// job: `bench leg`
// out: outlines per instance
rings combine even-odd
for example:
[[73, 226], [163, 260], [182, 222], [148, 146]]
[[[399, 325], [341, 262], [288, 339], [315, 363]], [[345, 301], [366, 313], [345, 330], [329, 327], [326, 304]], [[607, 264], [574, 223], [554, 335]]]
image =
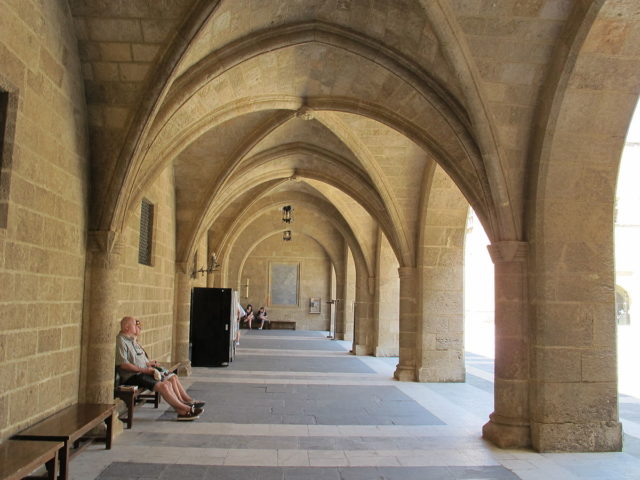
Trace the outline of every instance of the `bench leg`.
[[69, 471], [68, 473], [69, 458], [70, 454], [68, 441], [65, 440], [63, 448], [59, 451], [59, 480], [68, 480]]
[[111, 449], [113, 430], [113, 415], [109, 415], [105, 420], [106, 426], [105, 443], [105, 447], [108, 451], [109, 450]]
[[127, 407], [128, 415], [126, 421], [127, 425], [127, 429], [131, 429], [132, 427], [133, 419], [134, 401], [133, 396], [127, 403]]
[[154, 404], [154, 408], [159, 408], [160, 398], [159, 392], [155, 392]]
[[47, 478], [49, 480], [57, 480], [58, 472], [58, 452], [56, 452], [56, 453], [52, 459], [46, 462]]

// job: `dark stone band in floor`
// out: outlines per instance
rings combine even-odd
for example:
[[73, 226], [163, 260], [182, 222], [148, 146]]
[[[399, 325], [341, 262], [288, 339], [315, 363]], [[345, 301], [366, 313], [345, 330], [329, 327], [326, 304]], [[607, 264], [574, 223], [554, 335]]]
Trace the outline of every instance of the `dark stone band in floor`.
[[[207, 402], [207, 407], [200, 417], [203, 421], [221, 423], [258, 424], [348, 425], [444, 425], [441, 420], [394, 386], [382, 386], [270, 384], [211, 383], [195, 382], [188, 391], [193, 397]], [[175, 420], [175, 413], [169, 410], [160, 416], [159, 420]]]
[[482, 480], [517, 480], [521, 478], [502, 466], [485, 466], [463, 467], [448, 466], [418, 467], [270, 467], [218, 466], [159, 464], [117, 462], [108, 466], [99, 476], [98, 480], [134, 480], [141, 479], [176, 480], [323, 480], [458, 480], [467, 479]]

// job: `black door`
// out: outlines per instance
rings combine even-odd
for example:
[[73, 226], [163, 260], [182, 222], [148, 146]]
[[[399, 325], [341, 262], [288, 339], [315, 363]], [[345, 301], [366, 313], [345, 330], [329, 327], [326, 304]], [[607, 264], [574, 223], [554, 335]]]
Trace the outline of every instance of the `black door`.
[[193, 288], [191, 299], [190, 332], [190, 351], [192, 365], [208, 367], [228, 365], [232, 359], [231, 338], [232, 289], [220, 288]]

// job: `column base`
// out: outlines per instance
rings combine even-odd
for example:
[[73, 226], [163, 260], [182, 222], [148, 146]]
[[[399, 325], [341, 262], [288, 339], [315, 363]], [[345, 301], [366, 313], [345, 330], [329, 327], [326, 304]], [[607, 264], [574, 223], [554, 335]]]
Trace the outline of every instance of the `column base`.
[[403, 381], [412, 382], [416, 381], [416, 375], [415, 368], [411, 366], [406, 366], [398, 364], [394, 373], [394, 378], [399, 381]]
[[436, 368], [429, 367], [431, 368], [418, 368], [417, 381], [419, 382], [442, 383], [461, 383], [465, 382], [466, 376], [464, 370], [460, 371], [440, 371]]
[[525, 448], [531, 446], [531, 428], [529, 424], [524, 422], [519, 422], [514, 419], [503, 419], [497, 420], [495, 415], [491, 413], [490, 420], [483, 427], [483, 438], [493, 443], [500, 448]]
[[610, 420], [610, 422], [576, 423], [546, 424], [533, 422], [531, 427], [533, 447], [540, 452], [614, 452], [622, 450], [622, 426], [620, 422]]
[[124, 432], [125, 426], [124, 428], [124, 423], [119, 419], [118, 410], [116, 409], [112, 419], [112, 433], [113, 439], [114, 439]]
[[375, 347], [374, 352], [375, 357], [399, 357], [399, 348], [396, 344], [396, 346], [389, 346], [387, 347], [383, 346], [379, 346]]
[[180, 376], [184, 376], [189, 377], [192, 373], [191, 361], [187, 360], [181, 362], [177, 372], [179, 377]]
[[370, 354], [368, 347], [365, 345], [357, 345], [357, 344], [353, 346], [353, 352], [356, 356], [357, 355], [365, 356]]

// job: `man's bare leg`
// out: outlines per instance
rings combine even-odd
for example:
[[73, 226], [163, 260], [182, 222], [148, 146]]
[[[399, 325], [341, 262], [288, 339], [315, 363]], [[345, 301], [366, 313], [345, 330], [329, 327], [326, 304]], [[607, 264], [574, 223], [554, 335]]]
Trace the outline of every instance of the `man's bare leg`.
[[159, 382], [155, 385], [154, 390], [160, 393], [161, 397], [178, 412], [178, 414], [183, 415], [191, 411], [191, 407], [187, 405], [179, 398], [176, 395], [171, 384], [165, 381], [166, 382]]
[[169, 379], [165, 380], [170, 383], [173, 389], [175, 395], [181, 402], [185, 403], [189, 402], [189, 403], [193, 402], [193, 398], [188, 394], [180, 382], [177, 376], [173, 375]]

